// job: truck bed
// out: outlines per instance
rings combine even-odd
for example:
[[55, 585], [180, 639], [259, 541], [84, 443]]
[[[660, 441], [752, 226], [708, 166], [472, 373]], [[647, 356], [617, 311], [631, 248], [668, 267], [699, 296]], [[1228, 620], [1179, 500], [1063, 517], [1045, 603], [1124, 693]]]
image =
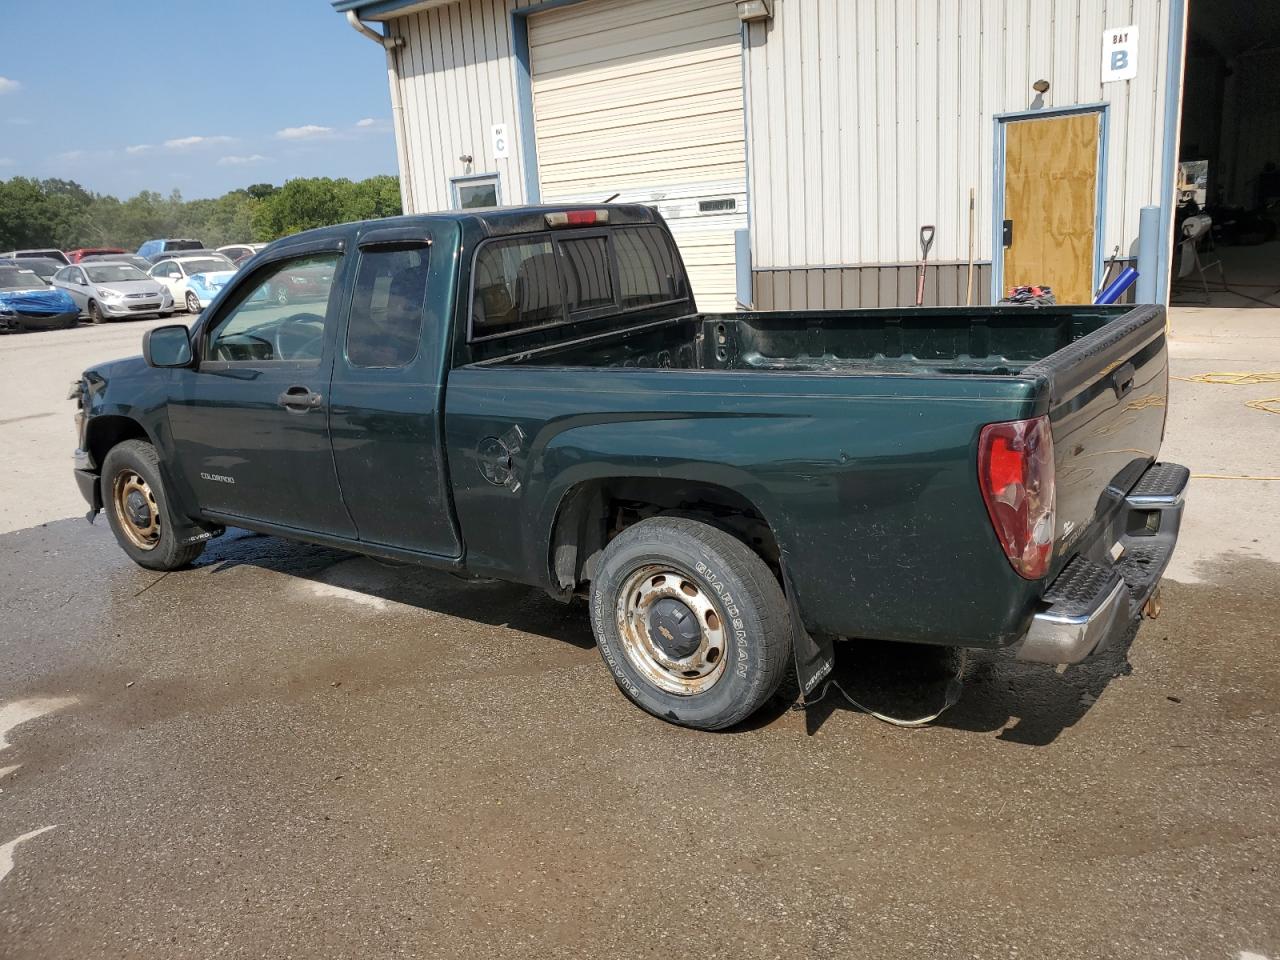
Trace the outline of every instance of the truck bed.
[[483, 365], [512, 365], [794, 372], [826, 374], [1016, 375], [1127, 312], [1127, 307], [980, 307], [940, 309], [761, 312], [693, 315], [634, 324], [483, 361]]

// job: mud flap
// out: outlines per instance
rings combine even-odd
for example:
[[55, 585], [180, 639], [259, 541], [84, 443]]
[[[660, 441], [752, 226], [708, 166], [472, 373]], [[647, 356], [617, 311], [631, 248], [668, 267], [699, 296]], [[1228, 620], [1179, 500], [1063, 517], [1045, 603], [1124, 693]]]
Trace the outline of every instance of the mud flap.
[[792, 625], [794, 662], [799, 693], [799, 705], [804, 708], [809, 705], [815, 691], [823, 679], [832, 672], [834, 661], [834, 651], [831, 637], [823, 635], [816, 638], [805, 629], [799, 608], [795, 599], [796, 594], [785, 559], [781, 559], [780, 564]]

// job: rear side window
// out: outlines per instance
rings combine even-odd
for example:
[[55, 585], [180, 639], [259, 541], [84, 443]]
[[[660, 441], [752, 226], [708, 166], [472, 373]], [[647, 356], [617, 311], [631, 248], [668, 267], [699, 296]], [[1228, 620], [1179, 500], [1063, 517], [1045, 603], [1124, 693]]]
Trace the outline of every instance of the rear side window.
[[589, 234], [552, 235], [487, 242], [477, 256], [473, 279], [472, 338], [482, 339], [564, 322], [589, 311], [632, 308], [679, 299], [684, 295], [678, 258], [666, 233], [657, 227], [627, 227]]
[[683, 296], [680, 280], [681, 274], [671, 240], [665, 232], [655, 228], [618, 228], [613, 234], [618, 260], [622, 307], [627, 308], [677, 299]]
[[498, 335], [558, 322], [564, 319], [566, 299], [553, 242], [549, 239], [498, 241], [484, 245], [477, 258], [474, 278], [473, 329], [476, 336]]
[[362, 253], [355, 283], [347, 337], [347, 357], [352, 366], [367, 368], [390, 368], [407, 366], [417, 355], [421, 338], [427, 288], [428, 246], [416, 246], [410, 249], [370, 249]]

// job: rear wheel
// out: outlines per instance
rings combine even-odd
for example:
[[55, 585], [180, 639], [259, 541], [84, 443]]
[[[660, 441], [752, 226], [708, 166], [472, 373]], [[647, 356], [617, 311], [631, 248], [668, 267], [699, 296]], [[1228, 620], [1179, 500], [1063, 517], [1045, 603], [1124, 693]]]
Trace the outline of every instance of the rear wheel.
[[188, 291], [185, 298], [186, 308], [189, 313], [196, 314], [201, 311], [201, 306], [198, 297], [192, 292]]
[[726, 728], [747, 719], [777, 691], [791, 654], [791, 625], [788, 607], [779, 583], [763, 560], [734, 536], [700, 521], [679, 517], [655, 517], [636, 524], [619, 534], [605, 549], [592, 589], [592, 621], [601, 654], [623, 693], [644, 710], [676, 724], [710, 730]]
[[185, 544], [179, 542], [175, 533], [176, 525], [158, 467], [158, 458], [152, 444], [141, 440], [126, 440], [112, 448], [105, 458], [102, 471], [103, 497], [109, 524], [121, 548], [139, 565], [149, 569], [168, 571], [189, 566], [203, 551], [205, 543]]
[[274, 296], [277, 303], [281, 305], [287, 305], [290, 299], [289, 292], [287, 288], [283, 286], [279, 286], [275, 290]]
[[96, 301], [91, 300], [88, 304], [88, 314], [90, 322], [94, 324], [99, 324], [103, 323], [105, 319]]

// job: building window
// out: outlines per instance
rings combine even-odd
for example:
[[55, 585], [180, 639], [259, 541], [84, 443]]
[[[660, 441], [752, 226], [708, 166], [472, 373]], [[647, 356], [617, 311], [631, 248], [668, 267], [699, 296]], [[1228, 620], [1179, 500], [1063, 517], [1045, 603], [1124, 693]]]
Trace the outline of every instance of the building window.
[[499, 174], [494, 173], [480, 175], [452, 178], [450, 182], [453, 194], [454, 206], [459, 209], [494, 207], [501, 205]]

